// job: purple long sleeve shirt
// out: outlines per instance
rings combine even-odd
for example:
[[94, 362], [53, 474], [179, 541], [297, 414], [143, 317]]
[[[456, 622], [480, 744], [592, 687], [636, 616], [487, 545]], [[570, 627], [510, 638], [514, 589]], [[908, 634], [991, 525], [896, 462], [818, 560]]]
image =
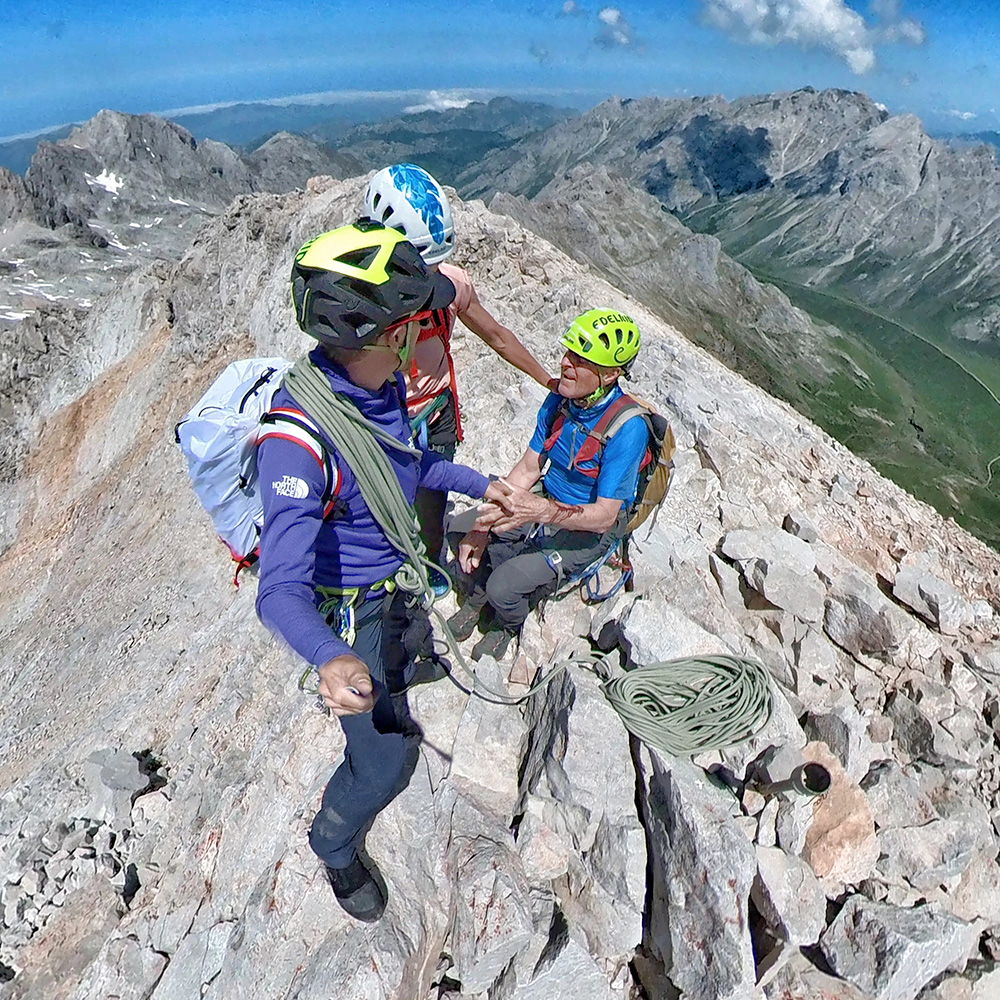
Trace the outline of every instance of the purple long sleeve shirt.
[[[324, 521], [325, 472], [309, 449], [297, 442], [270, 436], [261, 443], [257, 456], [264, 515], [260, 547], [260, 578], [256, 607], [261, 620], [309, 662], [317, 666], [351, 651], [349, 645], [333, 632], [317, 609], [321, 602], [316, 587], [364, 587], [390, 577], [403, 562], [403, 557], [389, 542], [363, 500], [355, 475], [329, 440], [325, 440], [339, 484], [336, 515]], [[382, 446], [409, 502], [414, 503], [417, 487], [456, 492], [482, 499], [490, 482], [485, 475], [428, 451], [413, 456]], [[350, 399], [366, 418], [406, 444], [410, 433], [405, 409], [401, 375], [373, 393], [350, 382], [344, 370], [316, 348], [310, 358], [328, 377], [334, 390]], [[301, 409], [283, 388], [274, 397], [273, 408]]]

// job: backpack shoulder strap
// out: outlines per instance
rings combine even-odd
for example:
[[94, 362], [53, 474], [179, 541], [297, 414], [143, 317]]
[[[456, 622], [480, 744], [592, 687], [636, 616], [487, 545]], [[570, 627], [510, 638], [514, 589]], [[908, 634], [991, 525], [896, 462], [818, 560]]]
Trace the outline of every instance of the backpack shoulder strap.
[[325, 507], [324, 516], [328, 516], [342, 485], [342, 478], [327, 449], [320, 431], [315, 422], [302, 411], [291, 407], [278, 407], [265, 414], [261, 419], [262, 426], [257, 439], [258, 446], [267, 439], [274, 438], [291, 441], [306, 449], [324, 472], [325, 486], [322, 498]]
[[543, 462], [547, 460], [548, 454], [554, 446], [560, 435], [568, 414], [569, 400], [562, 398], [552, 415], [549, 425], [546, 431], [546, 437], [540, 455]]
[[650, 411], [647, 407], [627, 394], [623, 394], [609, 406], [591, 432], [603, 446], [633, 417], [637, 415], [648, 416]]
[[[627, 421], [637, 414], [646, 412], [642, 406], [629, 396], [623, 394], [608, 406], [595, 425], [589, 432], [573, 461], [573, 468], [591, 478], [596, 478], [599, 474], [599, 458], [607, 443]], [[591, 468], [582, 468], [583, 463], [592, 463], [596, 461], [598, 466]]]

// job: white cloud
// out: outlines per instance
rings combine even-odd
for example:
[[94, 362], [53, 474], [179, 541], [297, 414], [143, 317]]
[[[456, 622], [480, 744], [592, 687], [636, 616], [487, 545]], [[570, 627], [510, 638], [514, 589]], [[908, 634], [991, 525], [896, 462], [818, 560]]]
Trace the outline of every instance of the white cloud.
[[871, 7], [878, 23], [870, 24], [842, 0], [702, 0], [705, 18], [708, 23], [725, 31], [739, 41], [760, 45], [791, 43], [804, 49], [821, 48], [844, 60], [852, 71], [860, 75], [871, 71], [876, 65], [875, 45], [896, 42], [922, 44], [926, 37], [923, 27], [917, 21], [902, 18], [899, 0], [873, 0]]
[[561, 14], [565, 16], [573, 16], [582, 14], [583, 12], [578, 3], [573, 0], [566, 0], [561, 9]]
[[620, 9], [615, 7], [605, 7], [600, 10], [597, 16], [602, 26], [594, 41], [604, 48], [628, 47], [634, 44], [635, 38], [633, 29]]
[[901, 0], [871, 0], [870, 8], [878, 23], [873, 30], [879, 41], [890, 43], [899, 41], [921, 46], [926, 40], [926, 32], [922, 24], [910, 18], [902, 18]]
[[471, 98], [460, 96], [456, 94], [450, 94], [432, 90], [427, 93], [425, 102], [405, 107], [403, 111], [407, 114], [414, 114], [429, 111], [440, 111], [465, 108], [472, 102]]
[[977, 113], [966, 111], [961, 111], [956, 109], [952, 109], [947, 112], [948, 115], [959, 119], [963, 121], [973, 120], [977, 117]]

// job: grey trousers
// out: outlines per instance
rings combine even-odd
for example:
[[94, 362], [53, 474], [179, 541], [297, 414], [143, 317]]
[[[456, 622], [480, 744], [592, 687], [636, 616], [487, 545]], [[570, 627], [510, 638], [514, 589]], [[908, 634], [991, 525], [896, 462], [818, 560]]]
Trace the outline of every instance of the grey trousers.
[[[477, 571], [462, 577], [467, 601], [473, 607], [491, 606], [498, 624], [507, 631], [518, 632], [535, 603], [558, 590], [561, 581], [583, 570], [607, 550], [617, 538], [614, 530], [603, 534], [565, 529], [547, 529], [543, 535], [532, 534], [533, 524], [514, 531], [491, 537]], [[447, 540], [455, 553], [462, 538], [471, 528], [476, 516], [474, 509], [452, 518]], [[561, 561], [561, 577], [553, 567], [556, 553]]]

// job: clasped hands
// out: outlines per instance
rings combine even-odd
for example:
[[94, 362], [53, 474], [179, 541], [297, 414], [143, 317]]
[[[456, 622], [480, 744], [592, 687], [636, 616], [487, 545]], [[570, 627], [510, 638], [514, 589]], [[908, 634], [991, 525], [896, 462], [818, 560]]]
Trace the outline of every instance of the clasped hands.
[[469, 573], [478, 568], [491, 531], [497, 534], [514, 530], [526, 524], [544, 521], [551, 508], [551, 503], [539, 495], [502, 479], [491, 483], [485, 495], [486, 504], [481, 507], [474, 526], [464, 537], [459, 546], [458, 557], [459, 565], [464, 572]]

